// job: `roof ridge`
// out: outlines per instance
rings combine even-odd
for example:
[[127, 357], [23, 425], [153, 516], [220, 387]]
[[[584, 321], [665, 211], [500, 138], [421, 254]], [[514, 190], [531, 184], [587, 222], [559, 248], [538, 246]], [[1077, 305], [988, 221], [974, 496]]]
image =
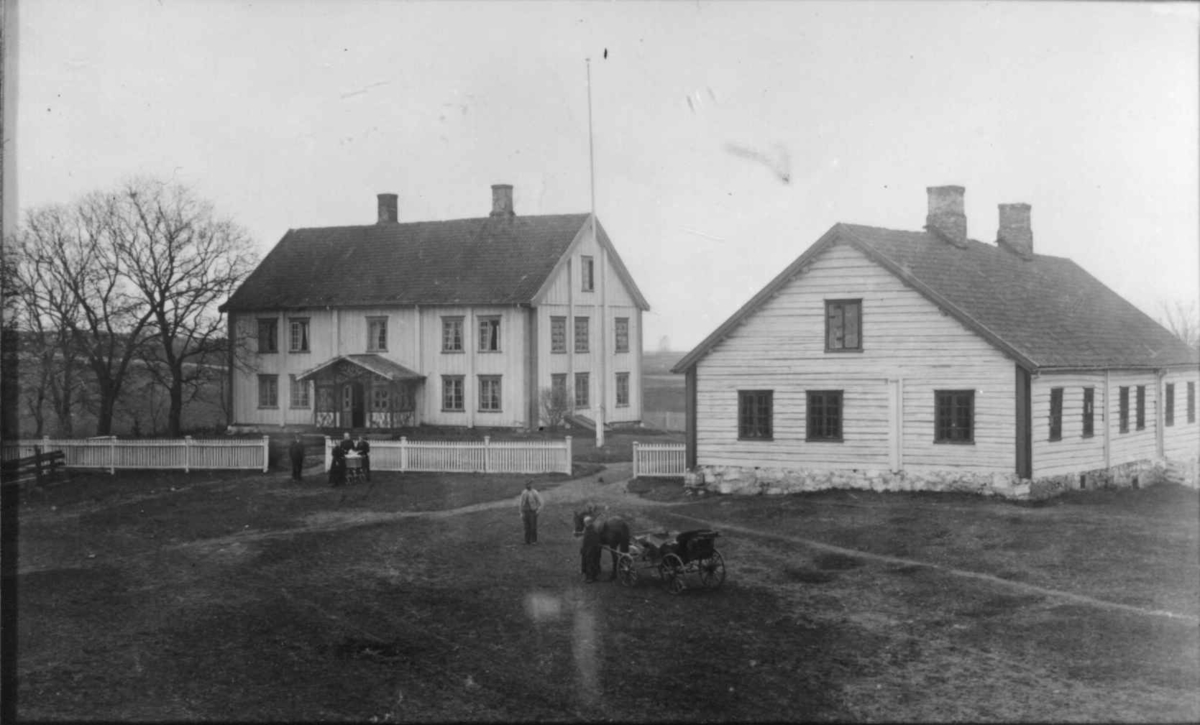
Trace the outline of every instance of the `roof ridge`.
[[[490, 216], [441, 219], [389, 222], [382, 224], [376, 222], [360, 224], [317, 226], [292, 228], [288, 231], [333, 230], [346, 230], [372, 228], [393, 228], [399, 226], [408, 226], [422, 224], [449, 224], [465, 222], [485, 222], [494, 218]], [[590, 212], [574, 212], [570, 213], [525, 215], [516, 215], [510, 218], [514, 220], [532, 220], [557, 218], [581, 217], [586, 218]]]

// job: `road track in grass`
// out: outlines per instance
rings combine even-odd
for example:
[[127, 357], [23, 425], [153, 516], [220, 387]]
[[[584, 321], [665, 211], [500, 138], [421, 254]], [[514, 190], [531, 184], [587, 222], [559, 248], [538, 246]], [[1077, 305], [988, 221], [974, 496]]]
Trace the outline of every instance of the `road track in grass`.
[[1144, 616], [1166, 618], [1190, 624], [1200, 624], [1200, 617], [1161, 610], [1155, 610], [1099, 599], [1062, 590], [1047, 588], [1006, 579], [993, 575], [907, 558], [874, 553], [834, 545], [801, 537], [772, 533], [744, 526], [694, 517], [674, 511], [669, 511], [665, 515], [693, 522], [702, 526], [795, 544], [827, 552], [888, 564], [920, 567], [959, 577], [968, 578], [1033, 594], [1070, 601], [1087, 606], [1136, 614]]

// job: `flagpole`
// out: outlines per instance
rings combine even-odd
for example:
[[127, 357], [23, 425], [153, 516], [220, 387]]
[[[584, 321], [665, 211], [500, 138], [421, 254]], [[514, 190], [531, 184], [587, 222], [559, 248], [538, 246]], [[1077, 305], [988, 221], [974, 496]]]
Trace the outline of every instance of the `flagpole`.
[[[601, 247], [600, 261], [601, 293], [600, 336], [601, 347], [600, 362], [600, 374], [598, 384], [599, 404], [596, 409], [595, 418], [595, 446], [602, 449], [604, 443], [605, 408], [607, 389], [607, 328], [608, 324], [607, 317], [605, 279], [606, 256]], [[590, 200], [591, 206], [591, 227], [593, 242], [599, 247], [595, 202], [594, 143], [592, 112], [592, 101], [590, 67], [590, 58], [586, 58], [588, 107]]]

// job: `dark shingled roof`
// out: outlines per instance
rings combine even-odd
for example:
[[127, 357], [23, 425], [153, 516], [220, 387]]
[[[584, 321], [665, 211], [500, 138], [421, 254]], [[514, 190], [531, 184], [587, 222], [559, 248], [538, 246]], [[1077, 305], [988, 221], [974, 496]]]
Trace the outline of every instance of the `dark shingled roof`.
[[851, 224], [838, 224], [674, 367], [675, 372], [686, 370], [822, 251], [838, 241], [848, 242], [1027, 368], [1130, 368], [1196, 364], [1198, 355], [1163, 327], [1069, 259], [1035, 254], [1028, 261], [995, 245], [968, 239], [963, 249], [952, 245], [933, 233], [901, 231]]
[[[221, 311], [249, 311], [334, 306], [529, 304], [589, 218], [588, 214], [489, 217], [458, 220], [297, 229], [289, 231], [222, 307]], [[614, 250], [611, 257], [635, 299], [644, 302]], [[598, 224], [600, 240], [613, 249], [602, 226]]]

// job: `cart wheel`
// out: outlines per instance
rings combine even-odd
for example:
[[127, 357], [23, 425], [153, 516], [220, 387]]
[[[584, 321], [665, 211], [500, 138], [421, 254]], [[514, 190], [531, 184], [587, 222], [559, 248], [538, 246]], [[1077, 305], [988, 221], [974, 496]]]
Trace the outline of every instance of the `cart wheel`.
[[631, 555], [627, 554], [623, 554], [619, 557], [617, 566], [618, 572], [618, 578], [621, 584], [632, 587], [637, 582], [638, 574], [634, 561]]
[[683, 580], [684, 566], [679, 556], [675, 554], [667, 554], [663, 559], [660, 565], [660, 574], [664, 581], [669, 593], [674, 594], [678, 594], [684, 590], [686, 586]]
[[697, 563], [699, 576], [701, 582], [706, 588], [713, 589], [720, 587], [725, 578], [725, 567], [722, 556], [719, 551], [713, 550], [711, 557], [702, 559]]

